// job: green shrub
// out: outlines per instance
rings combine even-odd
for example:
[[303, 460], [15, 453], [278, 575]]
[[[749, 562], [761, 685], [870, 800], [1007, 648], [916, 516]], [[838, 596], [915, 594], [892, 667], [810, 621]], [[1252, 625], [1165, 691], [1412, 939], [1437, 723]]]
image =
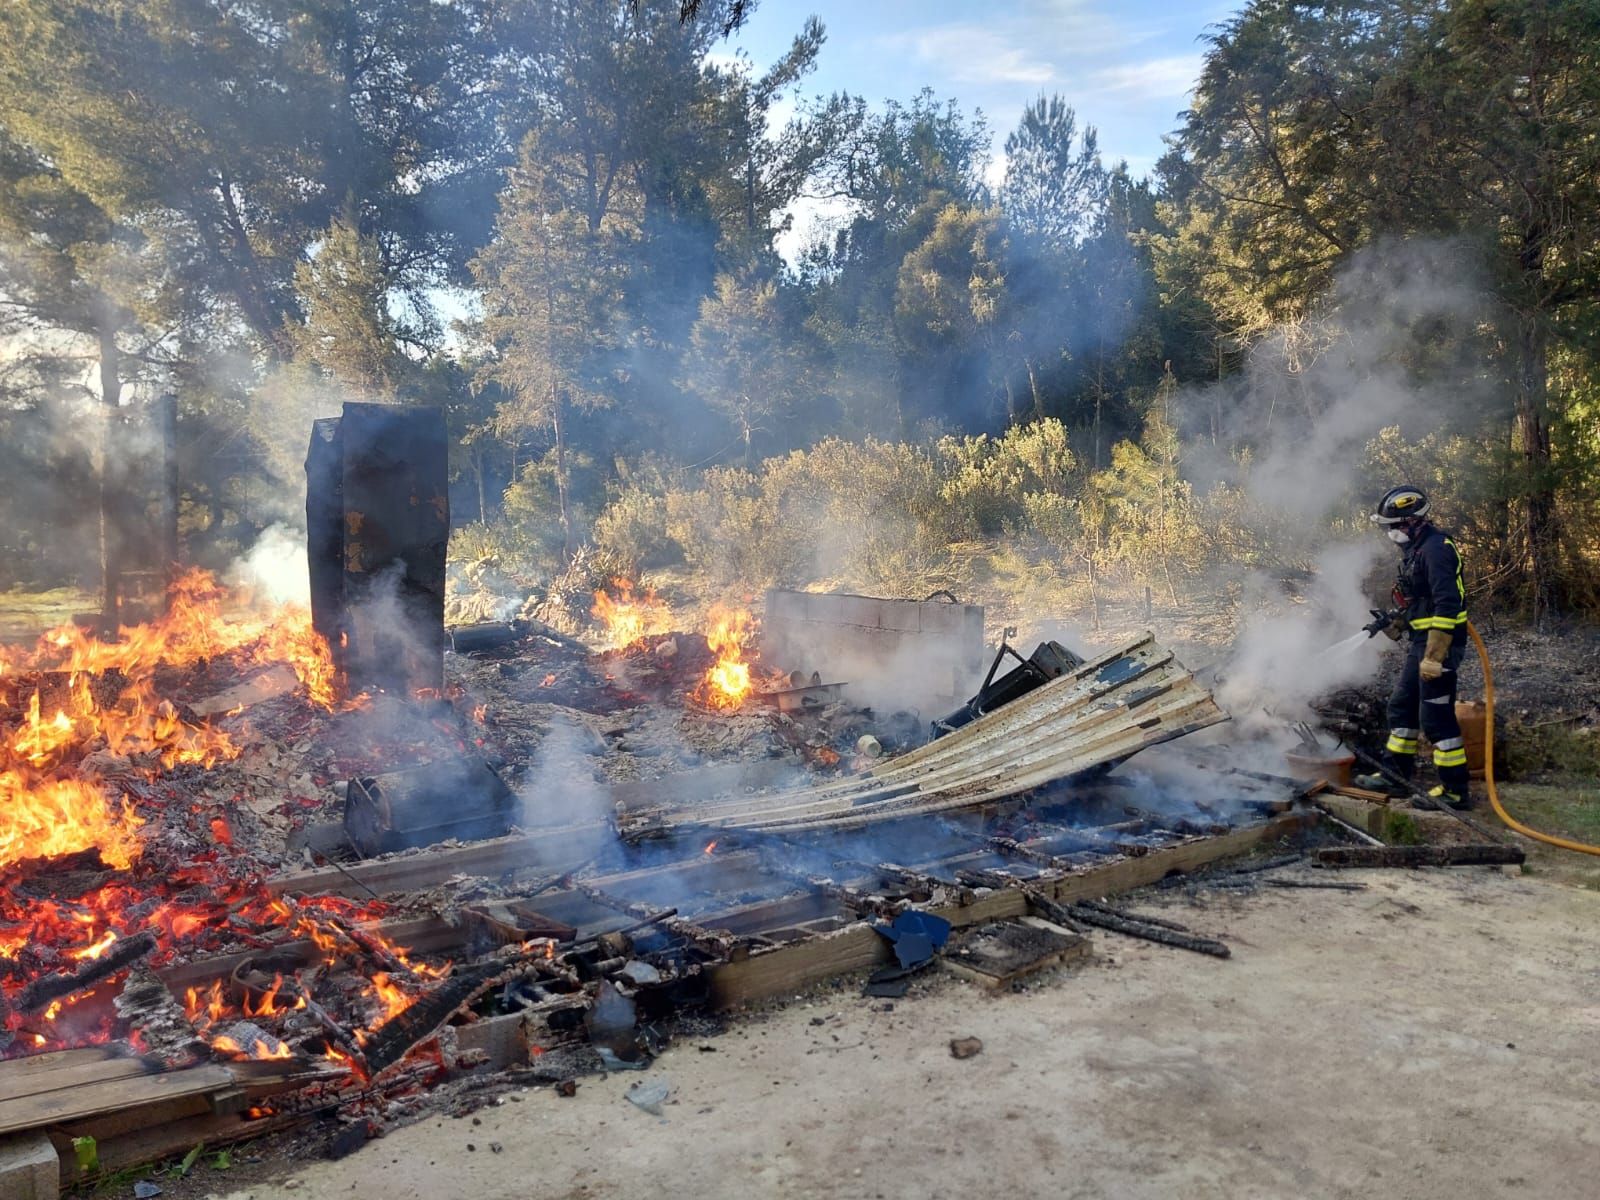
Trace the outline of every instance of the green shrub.
[[637, 484], [625, 487], [610, 501], [595, 520], [592, 535], [595, 548], [617, 566], [620, 573], [635, 579], [643, 568], [664, 565], [674, 557], [676, 549], [669, 535], [667, 501], [664, 495]]

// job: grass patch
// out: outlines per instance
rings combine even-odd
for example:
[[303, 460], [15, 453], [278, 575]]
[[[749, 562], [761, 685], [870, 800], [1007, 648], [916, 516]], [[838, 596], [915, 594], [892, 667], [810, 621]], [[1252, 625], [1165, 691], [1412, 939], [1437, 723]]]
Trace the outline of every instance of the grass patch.
[[1514, 722], [1500, 722], [1496, 745], [1497, 756], [1504, 756], [1506, 773], [1518, 780], [1549, 773], [1591, 781], [1600, 775], [1600, 734], [1563, 722], [1540, 725], [1525, 725]]
[[[1509, 815], [1535, 830], [1592, 845], [1600, 845], [1600, 784], [1593, 775], [1536, 783], [1499, 784], [1500, 798]], [[1600, 891], [1600, 857], [1588, 856], [1539, 843], [1518, 841], [1528, 848], [1528, 873]], [[1485, 819], [1496, 820], [1490, 811]]]

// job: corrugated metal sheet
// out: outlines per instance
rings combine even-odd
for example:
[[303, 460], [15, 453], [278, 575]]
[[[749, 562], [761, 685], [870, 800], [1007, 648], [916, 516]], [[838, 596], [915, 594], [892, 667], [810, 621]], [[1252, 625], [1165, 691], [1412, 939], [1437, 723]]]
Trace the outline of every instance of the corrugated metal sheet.
[[735, 828], [776, 832], [859, 828], [883, 821], [978, 806], [1098, 767], [1123, 761], [1140, 750], [1228, 719], [1212, 698], [1172, 654], [1149, 635], [1098, 658], [941, 739], [883, 763], [869, 773], [837, 783], [748, 798], [633, 813], [619, 822], [625, 836], [643, 836], [691, 827]]

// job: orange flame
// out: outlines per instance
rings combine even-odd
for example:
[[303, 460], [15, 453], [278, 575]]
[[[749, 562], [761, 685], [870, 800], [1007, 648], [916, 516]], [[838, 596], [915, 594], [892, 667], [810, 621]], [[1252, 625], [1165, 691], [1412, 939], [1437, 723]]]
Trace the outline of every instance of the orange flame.
[[616, 594], [615, 598], [604, 589], [595, 592], [591, 615], [602, 628], [607, 645], [618, 648], [631, 646], [647, 637], [670, 632], [671, 614], [651, 587], [636, 593], [634, 583], [620, 577], [612, 581], [611, 588]]
[[89, 946], [73, 952], [70, 957], [80, 960], [90, 960], [99, 959], [117, 940], [117, 933], [113, 930], [107, 930], [103, 935]]
[[377, 1024], [384, 1023], [406, 1009], [412, 1004], [412, 998], [392, 982], [388, 974], [380, 972], [374, 974], [371, 979], [373, 991], [383, 1010]]
[[754, 634], [754, 619], [749, 611], [716, 605], [709, 612], [710, 627], [706, 635], [708, 646], [719, 659], [710, 669], [690, 698], [705, 707], [716, 710], [732, 711], [742, 706], [752, 689], [750, 664], [746, 659], [746, 649]]
[[171, 588], [168, 612], [150, 623], [123, 627], [116, 642], [104, 642], [72, 625], [44, 634], [32, 652], [3, 662], [7, 672], [53, 672], [68, 678], [61, 697], [51, 700], [49, 713], [38, 687], [27, 700], [20, 725], [0, 738], [0, 869], [27, 858], [56, 857], [97, 848], [108, 866], [127, 869], [140, 854], [140, 820], [123, 798], [70, 775], [75, 762], [94, 748], [130, 761], [129, 770], [151, 773], [157, 761], [164, 770], [185, 764], [210, 766], [241, 753], [225, 730], [184, 719], [173, 703], [157, 694], [155, 676], [158, 666], [185, 667], [223, 655], [235, 655], [246, 668], [284, 660], [292, 666], [314, 704], [332, 707], [334, 674], [331, 656], [303, 610], [283, 610], [252, 616], [223, 611], [227, 594], [208, 573], [196, 570], [183, 575]]

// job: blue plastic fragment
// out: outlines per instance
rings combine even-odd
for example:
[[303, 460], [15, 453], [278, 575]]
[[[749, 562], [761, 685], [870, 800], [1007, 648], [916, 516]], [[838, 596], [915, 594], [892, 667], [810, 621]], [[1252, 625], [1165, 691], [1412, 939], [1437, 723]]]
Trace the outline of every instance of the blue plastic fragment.
[[947, 942], [952, 926], [948, 920], [931, 913], [915, 910], [907, 910], [895, 918], [892, 926], [904, 933], [920, 933], [928, 938], [934, 949], [941, 949]]
[[934, 914], [909, 909], [898, 915], [892, 923], [873, 925], [875, 930], [894, 946], [897, 959], [902, 967], [909, 968], [927, 961], [946, 944], [952, 927], [949, 921]]

